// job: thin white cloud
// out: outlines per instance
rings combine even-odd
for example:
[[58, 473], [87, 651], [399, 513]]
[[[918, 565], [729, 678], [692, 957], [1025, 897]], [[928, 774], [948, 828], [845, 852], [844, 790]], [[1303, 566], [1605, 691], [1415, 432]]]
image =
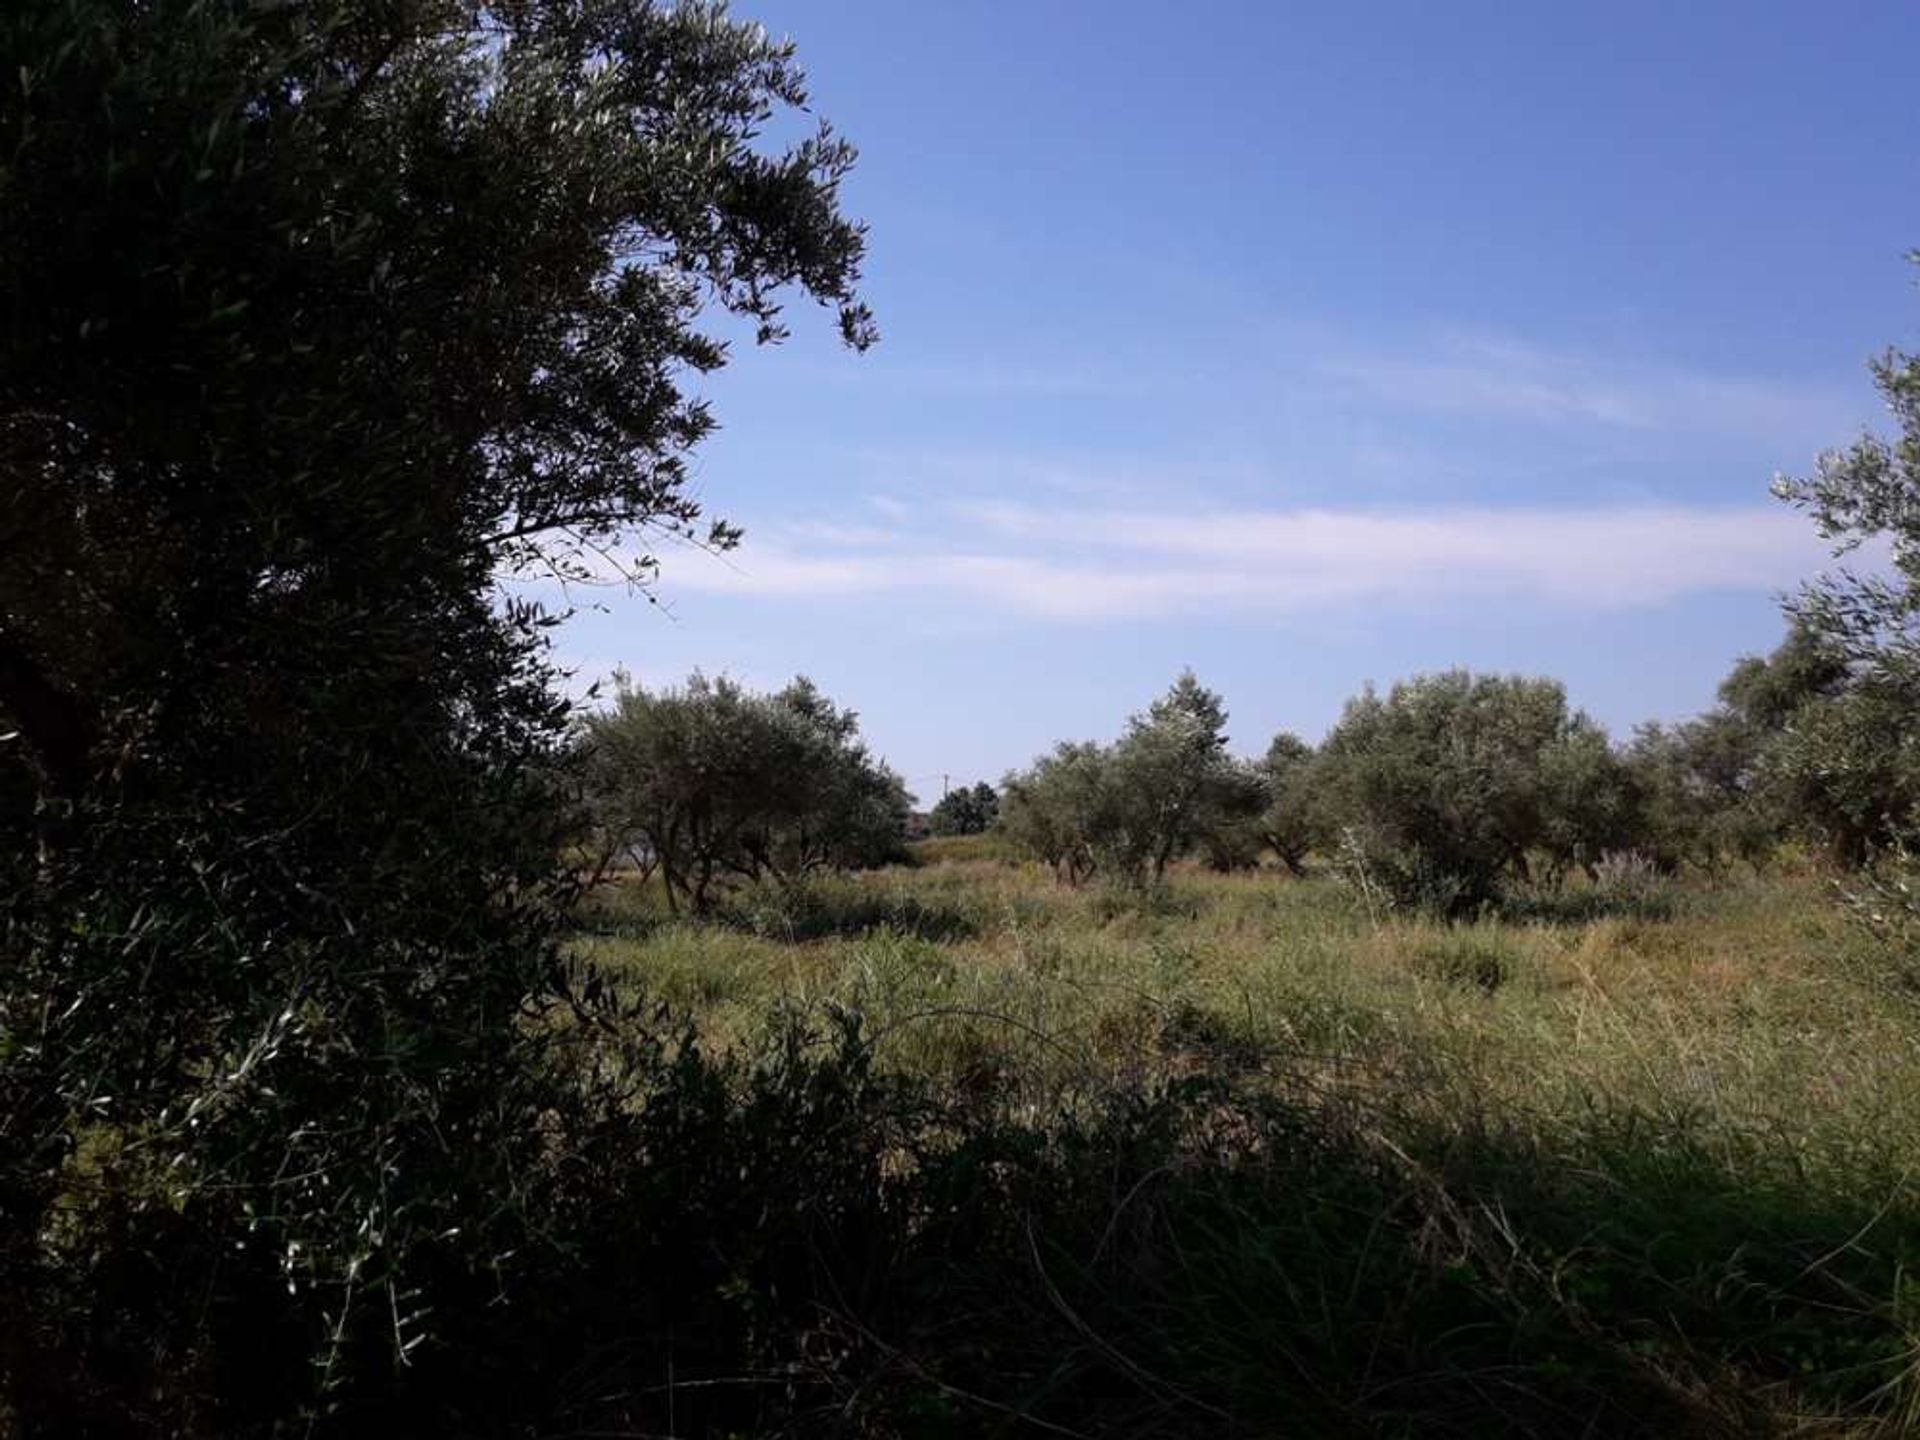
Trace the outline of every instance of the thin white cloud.
[[[862, 448], [845, 451], [844, 461], [888, 478], [894, 483], [941, 496], [1055, 493], [1069, 504], [1118, 503], [1165, 493], [1171, 461], [1132, 455], [1090, 455], [1082, 451], [1053, 455], [1008, 449]], [[1183, 483], [1249, 483], [1268, 478], [1268, 470], [1245, 463], [1225, 463], [1181, 457]], [[897, 523], [903, 523], [916, 512], [897, 496], [869, 495], [866, 502]]]
[[1547, 345], [1496, 330], [1446, 325], [1357, 334], [1348, 326], [1300, 318], [1245, 320], [1213, 336], [1203, 353], [1189, 346], [1175, 359], [1151, 350], [1124, 353], [1116, 348], [1046, 354], [1014, 348], [998, 353], [887, 355], [801, 368], [802, 372], [875, 392], [928, 394], [959, 400], [990, 396], [1046, 402], [1069, 398], [1131, 406], [1144, 400], [1280, 393], [1308, 406], [1332, 405], [1383, 417], [1436, 411], [1534, 425], [1667, 433], [1842, 435], [1874, 413], [1862, 370], [1843, 384], [1754, 367], [1708, 368], [1634, 353], [1604, 344]]
[[818, 521], [799, 521], [788, 526], [784, 533], [793, 539], [833, 546], [872, 547], [892, 545], [898, 542], [900, 535], [897, 529], [884, 526]]
[[908, 358], [892, 355], [809, 364], [802, 369], [802, 377], [840, 386], [856, 386], [864, 392], [882, 391], [913, 396], [1074, 400], [1135, 400], [1155, 390], [1154, 378], [1138, 369], [1117, 366], [1105, 357], [1053, 356], [984, 353], [976, 356], [936, 355]]
[[1855, 398], [1832, 388], [1755, 374], [1716, 373], [1662, 363], [1633, 361], [1603, 354], [1557, 350], [1494, 335], [1448, 333], [1388, 349], [1327, 346], [1316, 364], [1320, 374], [1337, 385], [1393, 409], [1428, 409], [1541, 424], [1584, 424], [1643, 431], [1842, 433], [1861, 419]]
[[721, 562], [694, 555], [670, 567], [669, 590], [800, 599], [938, 593], [1016, 613], [1079, 620], [1202, 614], [1291, 614], [1377, 603], [1426, 605], [1500, 598], [1585, 610], [1657, 605], [1687, 594], [1716, 590], [1782, 591], [1821, 567], [1827, 553], [1804, 519], [1776, 508], [1457, 509], [1406, 511], [1221, 509], [1195, 513], [1116, 509], [1041, 508], [1005, 503], [965, 507], [960, 528], [939, 536], [903, 533], [895, 549], [841, 546], [791, 533], [766, 539]]

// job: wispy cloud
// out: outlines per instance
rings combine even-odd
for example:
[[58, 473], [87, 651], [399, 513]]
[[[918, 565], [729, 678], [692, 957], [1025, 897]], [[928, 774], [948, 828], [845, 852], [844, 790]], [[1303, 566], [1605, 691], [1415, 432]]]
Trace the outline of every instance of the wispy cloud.
[[791, 539], [829, 547], [862, 547], [889, 546], [898, 542], [898, 530], [882, 525], [820, 521], [799, 521], [790, 525], [782, 532]]
[[1064, 400], [1087, 402], [1089, 413], [1131, 414], [1142, 406], [1176, 405], [1192, 413], [1237, 412], [1241, 421], [1258, 429], [1262, 410], [1284, 400], [1289, 428], [1334, 417], [1386, 423], [1439, 413], [1530, 427], [1672, 435], [1766, 435], [1800, 444], [1808, 436], [1838, 438], [1875, 413], [1863, 374], [1844, 383], [1760, 364], [1717, 366], [1688, 363], [1596, 339], [1546, 343], [1498, 330], [1455, 324], [1367, 329], [1305, 317], [1241, 318], [1182, 347], [1132, 348], [1125, 336], [1105, 347], [1065, 352], [1023, 347], [1017, 338], [995, 352], [885, 354], [809, 364], [782, 372], [786, 382], [812, 380], [898, 399], [936, 397], [969, 414], [986, 398], [1052, 409]]
[[1091, 400], [1134, 400], [1153, 391], [1156, 377], [1140, 369], [1116, 365], [1105, 357], [1021, 355], [1014, 353], [984, 353], [977, 355], [898, 357], [886, 354], [852, 361], [817, 362], [803, 368], [805, 376], [821, 383], [910, 396]]
[[1457, 509], [1409, 511], [1220, 509], [1200, 512], [1051, 508], [1008, 502], [955, 507], [943, 533], [899, 529], [889, 544], [834, 544], [819, 531], [772, 536], [721, 563], [694, 556], [670, 568], [672, 590], [799, 599], [940, 593], [1019, 614], [1083, 621], [1196, 614], [1287, 615], [1361, 605], [1520, 600], [1584, 610], [1656, 605], [1702, 590], [1782, 590], [1820, 567], [1827, 553], [1802, 518], [1771, 508]]
[[[791, 601], [918, 596], [962, 610], [1083, 621], [1144, 616], [1278, 616], [1397, 607], [1416, 623], [1421, 606], [1524, 603], [1582, 612], [1659, 604], [1702, 591], [1782, 592], [1823, 567], [1828, 556], [1805, 519], [1773, 506], [1625, 502], [1621, 493], [1702, 495], [1693, 473], [1737, 436], [1799, 445], [1844, 437], [1858, 399], [1832, 387], [1542, 345], [1487, 332], [1431, 330], [1368, 336], [1277, 323], [1257, 347], [1226, 348], [1216, 370], [1130, 367], [1110, 356], [1055, 366], [1012, 355], [1006, 364], [905, 365], [901, 373], [926, 386], [1033, 391], [1108, 389], [1137, 409], [1136, 382], [1215, 422], [1184, 460], [1155, 452], [1123, 423], [1095, 435], [1069, 428], [1056, 448], [1036, 449], [1012, 428], [1002, 450], [970, 448], [978, 433], [905, 449], [857, 447], [836, 455], [842, 512], [751, 526], [746, 546], [725, 558], [690, 554], [668, 565], [661, 594], [767, 596]], [[1364, 500], [1415, 492], [1431, 504], [1369, 507]], [[1469, 427], [1422, 425], [1416, 411], [1471, 418]]]
[[1719, 432], [1843, 430], [1857, 419], [1855, 403], [1834, 388], [1756, 374], [1714, 372], [1593, 352], [1553, 349], [1498, 335], [1444, 332], [1388, 348], [1326, 344], [1316, 364], [1321, 376], [1375, 404], [1398, 409], [1427, 409], [1543, 424], [1589, 424], [1643, 431], [1704, 430]]

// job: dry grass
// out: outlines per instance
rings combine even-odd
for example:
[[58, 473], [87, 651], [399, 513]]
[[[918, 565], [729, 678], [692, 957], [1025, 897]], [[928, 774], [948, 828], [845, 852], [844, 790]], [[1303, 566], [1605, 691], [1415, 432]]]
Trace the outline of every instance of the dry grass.
[[[1690, 884], [1652, 910], [1568, 923], [1372, 921], [1333, 880], [1184, 872], [1150, 898], [1062, 888], [1037, 869], [987, 858], [949, 861], [829, 881], [802, 895], [747, 895], [722, 922], [669, 921], [646, 895], [617, 887], [599, 897], [576, 952], [607, 974], [692, 1016], [709, 1052], [750, 1054], [799, 1022], [855, 1014], [880, 1069], [986, 1104], [1014, 1127], [1110, 1114], [1116, 1098], [1203, 1077], [1317, 1126], [1307, 1152], [1349, 1157], [1284, 1196], [1207, 1161], [1166, 1204], [1168, 1226], [1226, 1207], [1177, 1245], [1182, 1289], [1140, 1323], [1134, 1280], [1089, 1293], [1142, 1346], [1216, 1357], [1218, 1402], [1239, 1416], [1258, 1408], [1264, 1352], [1314, 1353], [1318, 1328], [1389, 1322], [1412, 1351], [1451, 1366], [1458, 1337], [1395, 1297], [1402, 1268], [1380, 1272], [1377, 1235], [1422, 1216], [1403, 1242], [1420, 1306], [1451, 1314], [1453, 1287], [1480, 1327], [1510, 1325], [1514, 1354], [1584, 1354], [1569, 1381], [1597, 1414], [1650, 1386], [1699, 1434], [1909, 1434], [1919, 1394], [1910, 1374], [1920, 1347], [1920, 1194], [1920, 1012], [1895, 963], [1851, 925], [1815, 873]], [[1202, 1147], [1291, 1175], [1271, 1131], [1228, 1106]], [[1485, 1383], [1476, 1369], [1409, 1407], [1411, 1433], [1483, 1433], [1456, 1393]], [[1365, 1390], [1374, 1361], [1327, 1354], [1312, 1365], [1354, 1367], [1339, 1415], [1400, 1413]], [[1141, 1252], [1157, 1295], [1170, 1231]], [[1301, 1243], [1325, 1248], [1302, 1279]], [[1263, 1285], [1224, 1314], [1220, 1295]]]
[[773, 1017], [834, 1004], [859, 1010], [880, 1034], [887, 1064], [942, 1075], [985, 1054], [1035, 1087], [1051, 1089], [1159, 1059], [1198, 1029], [1256, 1051], [1389, 1070], [1419, 1069], [1437, 1107], [1463, 1095], [1517, 1123], [1540, 1124], [1602, 1102], [1707, 1117], [1719, 1128], [1773, 1136], [1812, 1152], [1882, 1147], [1890, 1158], [1920, 1160], [1920, 1029], [1907, 994], [1879, 981], [1869, 955], [1816, 876], [1789, 877], [1692, 890], [1669, 920], [1605, 919], [1578, 925], [1368, 921], [1331, 881], [1183, 873], [1154, 903], [1122, 903], [1097, 890], [1063, 890], [1033, 868], [967, 861], [835, 881], [816, 909], [908, 916], [911, 923], [790, 943], [778, 929], [660, 922], [646, 899], [616, 894], [601, 899], [602, 932], [579, 940], [578, 954], [693, 1014], [713, 1045], [751, 1037]]

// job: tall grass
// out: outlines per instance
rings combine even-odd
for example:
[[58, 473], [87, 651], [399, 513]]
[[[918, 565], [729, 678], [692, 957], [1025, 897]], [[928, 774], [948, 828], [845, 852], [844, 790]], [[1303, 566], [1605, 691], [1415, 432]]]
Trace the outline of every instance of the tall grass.
[[1368, 914], [1331, 882], [1186, 873], [1149, 898], [1060, 889], [1030, 867], [951, 861], [841, 880], [782, 902], [807, 923], [662, 924], [645, 896], [608, 893], [576, 953], [619, 985], [669, 1001], [715, 1063], [748, 1065], [801, 1033], [857, 1033], [862, 1072], [912, 1092], [918, 1118], [873, 1159], [910, 1212], [884, 1290], [903, 1285], [945, 1317], [930, 1327], [834, 1310], [863, 1331], [864, 1414], [927, 1435], [1028, 1426], [1104, 1434], [1905, 1434], [1916, 1425], [1920, 1234], [1920, 1016], [1871, 936], [1849, 922], [1817, 875], [1728, 882], [1621, 908], [1570, 906], [1457, 926]]

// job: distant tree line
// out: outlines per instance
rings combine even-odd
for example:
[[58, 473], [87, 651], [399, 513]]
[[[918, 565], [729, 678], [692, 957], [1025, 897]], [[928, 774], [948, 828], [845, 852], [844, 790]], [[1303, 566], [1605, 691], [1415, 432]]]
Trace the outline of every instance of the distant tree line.
[[[1388, 902], [1453, 915], [1473, 913], [1520, 887], [1557, 888], [1574, 876], [1598, 877], [1608, 856], [1667, 873], [1761, 864], [1792, 840], [1854, 868], [1904, 844], [1920, 811], [1920, 743], [1908, 718], [1920, 710], [1908, 672], [1874, 662], [1820, 622], [1813, 592], [1773, 654], [1737, 661], [1709, 712], [1678, 725], [1649, 724], [1618, 744], [1551, 679], [1442, 671], [1356, 695], [1318, 747], [1282, 732], [1257, 761], [1231, 754], [1223, 700], [1186, 672], [1112, 743], [1065, 742], [995, 788], [983, 782], [949, 791], [928, 816], [933, 835], [999, 834], [1074, 886], [1097, 877], [1125, 888], [1149, 887], [1185, 858], [1228, 872], [1271, 862], [1298, 876], [1316, 861], [1357, 877]], [[590, 870], [597, 878], [618, 862], [661, 879], [670, 906], [706, 912], [733, 882], [794, 879], [824, 868], [862, 868], [901, 859], [911, 796], [860, 739], [857, 722], [803, 678], [768, 696], [695, 674], [683, 687], [651, 692], [621, 682], [611, 705], [580, 724]]]
[[1456, 915], [1491, 904], [1512, 884], [1557, 885], [1576, 873], [1597, 874], [1605, 857], [1630, 853], [1648, 867], [1718, 871], [1735, 862], [1761, 863], [1789, 839], [1819, 848], [1843, 865], [1858, 866], [1904, 841], [1920, 812], [1920, 743], [1915, 690], [1903, 673], [1854, 654], [1806, 610], [1772, 656], [1741, 659], [1721, 687], [1716, 708], [1680, 726], [1647, 725], [1620, 746], [1551, 679], [1442, 672], [1356, 696], [1317, 749], [1292, 734], [1277, 735], [1259, 762], [1229, 755], [1222, 701], [1186, 673], [1111, 745], [1069, 741], [1006, 780], [1001, 826], [1010, 839], [1075, 885], [1097, 874], [1129, 887], [1156, 881], [1174, 859], [1193, 855], [1220, 869], [1251, 867], [1268, 855], [1297, 875], [1315, 854], [1362, 871], [1387, 898]]

